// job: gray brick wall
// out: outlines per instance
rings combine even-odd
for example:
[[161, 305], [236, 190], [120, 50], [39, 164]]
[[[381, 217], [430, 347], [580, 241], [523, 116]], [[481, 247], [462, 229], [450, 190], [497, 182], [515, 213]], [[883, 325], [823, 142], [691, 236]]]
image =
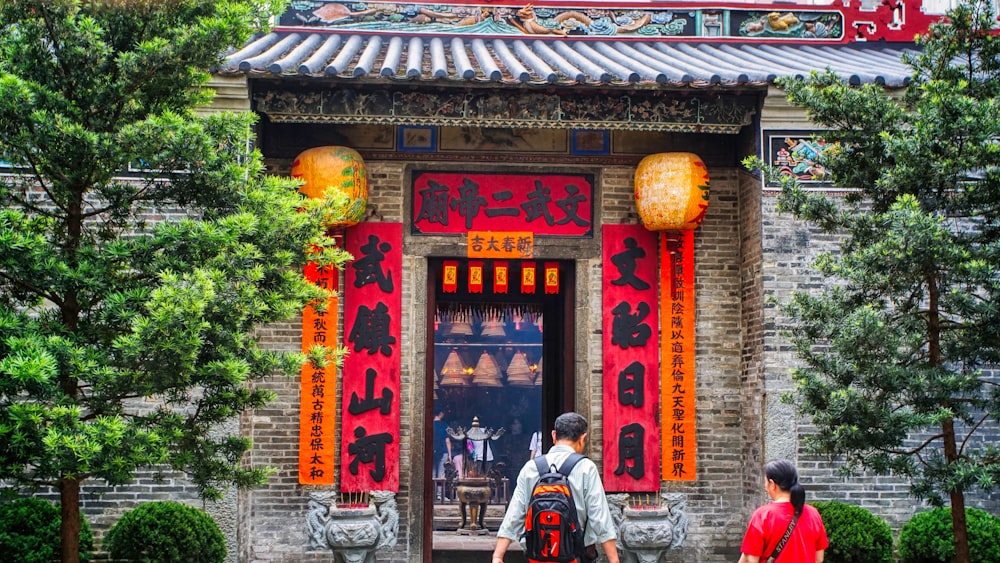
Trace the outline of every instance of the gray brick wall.
[[[887, 478], [841, 478], [832, 462], [807, 456], [800, 449], [800, 437], [811, 430], [779, 396], [791, 387], [788, 372], [795, 362], [793, 351], [777, 331], [783, 320], [774, 302], [786, 300], [793, 289], [818, 288], [824, 282], [808, 267], [818, 252], [832, 247], [836, 238], [819, 234], [775, 211], [774, 193], [762, 192], [758, 179], [737, 168], [711, 167], [712, 189], [709, 210], [696, 235], [697, 317], [698, 462], [696, 482], [663, 482], [662, 492], [687, 492], [690, 527], [685, 547], [667, 555], [668, 563], [735, 561], [746, 520], [753, 508], [764, 501], [759, 470], [763, 460], [781, 456], [797, 460], [811, 499], [847, 500], [869, 508], [897, 529], [913, 513], [915, 502], [907, 496], [907, 483]], [[221, 503], [202, 504], [183, 476], [168, 474], [162, 482], [146, 472], [130, 486], [111, 488], [89, 484], [84, 488], [83, 505], [99, 537], [127, 509], [149, 499], [174, 499], [205, 507], [222, 524], [230, 546], [230, 561], [253, 562], [330, 561], [329, 552], [308, 552], [305, 519], [310, 488], [297, 483], [298, 378], [275, 377], [259, 384], [275, 393], [275, 400], [265, 408], [239, 418], [240, 431], [254, 440], [250, 461], [278, 468], [267, 487], [231, 494]], [[447, 237], [416, 237], [404, 234], [404, 247], [401, 390], [400, 536], [396, 549], [379, 555], [379, 561], [416, 561], [429, 546], [422, 545], [425, 397], [426, 256], [463, 255], [461, 246]], [[592, 420], [592, 444], [600, 444], [603, 436], [601, 355], [601, 279], [600, 228], [592, 241], [541, 241], [538, 256], [576, 261], [576, 406]], [[401, 221], [409, 214], [406, 193], [409, 166], [403, 161], [369, 161], [370, 220]], [[598, 180], [598, 223], [635, 223], [631, 166], [607, 166], [590, 168]], [[259, 334], [267, 348], [297, 350], [300, 344], [299, 318], [261, 328]], [[997, 511], [997, 496], [970, 499], [970, 504]], [[288, 162], [268, 162], [272, 172], [287, 171]], [[589, 452], [598, 465], [606, 462], [598, 448]], [[538, 171], [551, 172], [553, 167], [537, 165]]]

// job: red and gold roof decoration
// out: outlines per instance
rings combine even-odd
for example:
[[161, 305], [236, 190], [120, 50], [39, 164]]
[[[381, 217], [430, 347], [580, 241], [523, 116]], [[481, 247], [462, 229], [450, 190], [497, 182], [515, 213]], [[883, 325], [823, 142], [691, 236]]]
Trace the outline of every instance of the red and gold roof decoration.
[[384, 1], [298, 0], [291, 3], [278, 20], [277, 30], [328, 31], [418, 35], [595, 39], [684, 40], [731, 42], [786, 42], [845, 43], [864, 41], [910, 42], [939, 16], [927, 15], [921, 10], [922, 0], [885, 1], [872, 8], [865, 8], [860, 0], [852, 0], [824, 5], [787, 3], [713, 2], [624, 2], [608, 3], [561, 1], [538, 3], [498, 3], [486, 0], [451, 3], [421, 4]]

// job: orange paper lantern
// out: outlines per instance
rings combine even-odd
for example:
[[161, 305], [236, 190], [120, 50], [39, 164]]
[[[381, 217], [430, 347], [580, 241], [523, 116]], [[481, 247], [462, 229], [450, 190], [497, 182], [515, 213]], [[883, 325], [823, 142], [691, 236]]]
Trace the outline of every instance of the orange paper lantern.
[[695, 229], [701, 222], [707, 209], [709, 200], [709, 178], [706, 167], [700, 158], [693, 153], [677, 152], [673, 153], [659, 153], [646, 156], [639, 164], [634, 176], [635, 197], [638, 213], [644, 227], [651, 231]]
[[298, 188], [300, 192], [311, 198], [323, 198], [331, 190], [344, 192], [350, 200], [344, 210], [344, 219], [328, 226], [333, 227], [347, 227], [355, 225], [363, 218], [368, 199], [367, 178], [364, 162], [359, 153], [351, 148], [339, 146], [323, 146], [308, 149], [297, 156], [292, 165], [291, 176], [304, 181], [303, 185]]

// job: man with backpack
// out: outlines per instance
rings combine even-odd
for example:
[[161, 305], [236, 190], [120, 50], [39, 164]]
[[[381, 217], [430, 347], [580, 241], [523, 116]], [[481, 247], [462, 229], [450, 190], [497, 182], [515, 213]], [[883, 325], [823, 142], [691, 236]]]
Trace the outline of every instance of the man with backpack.
[[499, 531], [492, 563], [501, 563], [508, 548], [513, 541], [522, 541], [529, 562], [588, 563], [597, 559], [596, 544], [600, 545], [610, 563], [619, 563], [615, 530], [598, 469], [594, 463], [583, 455], [588, 426], [586, 419], [578, 413], [570, 412], [561, 415], [556, 419], [552, 433], [554, 444], [547, 454], [526, 462], [519, 473], [515, 489]]

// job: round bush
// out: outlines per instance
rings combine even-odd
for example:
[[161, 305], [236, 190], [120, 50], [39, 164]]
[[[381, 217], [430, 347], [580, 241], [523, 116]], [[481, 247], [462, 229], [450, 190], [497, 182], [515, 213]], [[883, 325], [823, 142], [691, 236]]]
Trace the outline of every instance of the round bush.
[[[40, 498], [30, 497], [23, 497], [8, 501], [0, 502], [0, 554], [17, 554], [18, 563], [50, 563], [60, 559], [61, 541], [60, 537], [61, 515], [59, 506]], [[81, 514], [80, 553], [80, 561], [90, 561], [93, 549], [93, 534], [87, 521]]]
[[112, 526], [104, 540], [104, 546], [113, 559], [133, 562], [154, 563], [218, 563], [224, 561], [226, 554], [225, 538], [213, 519], [203, 511], [177, 502], [158, 501], [142, 504], [126, 513]]
[[825, 554], [825, 563], [893, 563], [893, 536], [891, 528], [887, 523], [864, 508], [842, 502], [832, 501], [822, 501], [811, 503], [819, 512], [823, 520], [829, 540], [829, 546]]
[[[901, 529], [899, 539], [899, 554], [901, 563], [950, 563], [954, 558], [953, 529], [950, 508], [946, 507], [915, 514]], [[985, 511], [973, 508], [966, 508], [966, 514], [971, 560], [977, 562], [1000, 561], [1000, 519]]]

